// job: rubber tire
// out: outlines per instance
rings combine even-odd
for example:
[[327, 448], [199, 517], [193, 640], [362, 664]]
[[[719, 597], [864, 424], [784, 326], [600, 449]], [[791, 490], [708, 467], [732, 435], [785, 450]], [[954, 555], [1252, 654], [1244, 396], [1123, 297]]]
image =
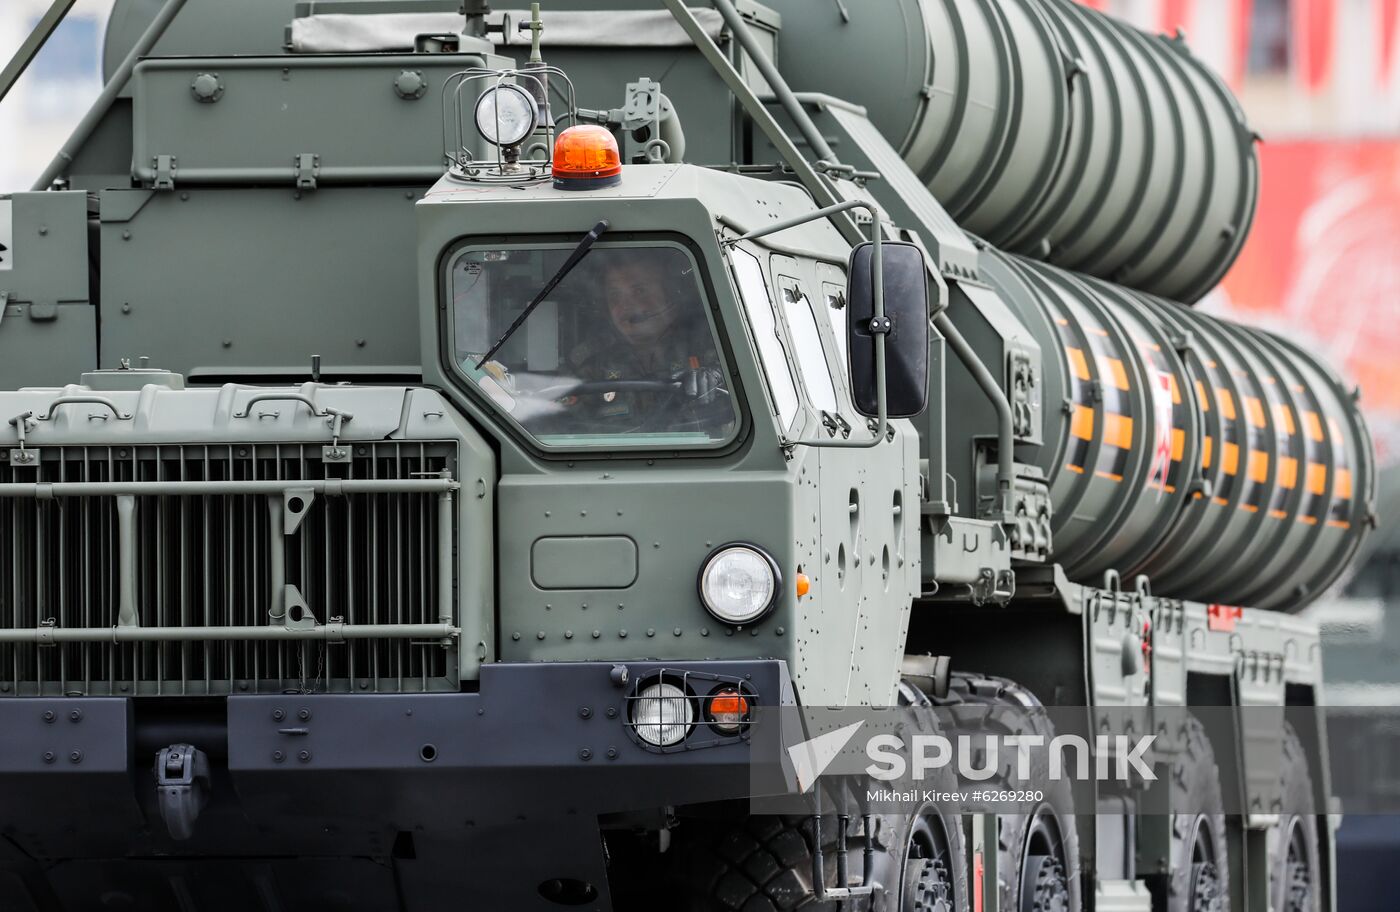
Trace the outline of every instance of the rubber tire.
[[[810, 818], [751, 816], [739, 822], [689, 819], [676, 829], [671, 849], [660, 859], [664, 872], [660, 880], [665, 884], [666, 908], [687, 912], [782, 912], [805, 908], [815, 903], [811, 887], [812, 845]], [[874, 815], [873, 820], [877, 855], [874, 880], [893, 888], [880, 894], [872, 908], [878, 912], [915, 912], [900, 909], [905, 853], [914, 824], [922, 822], [917, 816]], [[957, 912], [968, 909], [967, 867], [961, 827], [955, 818], [946, 830], [956, 862], [952, 867]], [[849, 872], [853, 883], [860, 883], [865, 836], [860, 819], [854, 818], [847, 842]], [[835, 850], [837, 818], [824, 816], [822, 832], [826, 886], [836, 886]], [[654, 898], [638, 908], [655, 908]]]
[[1171, 824], [1170, 874], [1148, 877], [1148, 885], [1154, 897], [1154, 908], [1160, 912], [1191, 912], [1193, 905], [1193, 838], [1198, 826], [1208, 829], [1216, 848], [1216, 868], [1222, 891], [1220, 912], [1228, 912], [1230, 907], [1229, 884], [1229, 858], [1223, 797], [1218, 766], [1212, 745], [1201, 722], [1193, 716], [1188, 716], [1179, 737], [1184, 751], [1175, 759], [1170, 772], [1170, 808], [1193, 808], [1193, 813], [1173, 814]]
[[[1064, 778], [1048, 786], [1043, 804], [1032, 814], [998, 816], [998, 889], [1000, 909], [1017, 912], [1021, 909], [1021, 869], [1028, 836], [1037, 817], [1044, 814], [1052, 815], [1061, 835], [1066, 866], [1067, 912], [1080, 912], [1085, 908], [1082, 897], [1082, 864], [1071, 785], [1068, 779]], [[955, 672], [951, 676], [948, 696], [934, 702], [955, 712], [959, 705], [977, 708], [960, 719], [959, 733], [973, 733], [978, 729], [994, 735], [1042, 735], [1048, 745], [1055, 733], [1044, 714], [1033, 712], [1043, 706], [1030, 691], [1011, 680], [989, 676]], [[981, 784], [988, 790], [1010, 789], [1016, 785], [1010, 781], [1011, 759], [1007, 757], [996, 776]], [[1032, 768], [1032, 781], [1048, 781], [1048, 770]], [[988, 712], [982, 708], [1003, 706], [1016, 710], [1002, 715]]]
[[[685, 912], [785, 912], [815, 904], [811, 878], [813, 845], [811, 818], [804, 817], [751, 816], [740, 820], [687, 818], [675, 829], [671, 848], [656, 860], [659, 878], [665, 889], [634, 905], [638, 908], [655, 909], [655, 896], [667, 895], [666, 908]], [[949, 845], [955, 904], [952, 912], [967, 912], [971, 898], [967, 882], [968, 862], [961, 819], [927, 805], [912, 815], [877, 814], [872, 817], [876, 853], [872, 880], [891, 888], [877, 895], [874, 912], [917, 912], [900, 908], [907, 851], [912, 832], [929, 816], [928, 825], [941, 824]], [[867, 839], [861, 818], [852, 818], [847, 837], [847, 865], [852, 883], [859, 883], [863, 873], [863, 854]], [[824, 816], [821, 837], [826, 886], [836, 886], [837, 816]], [[915, 686], [902, 682], [899, 694], [900, 706], [928, 706], [928, 700]], [[938, 727], [934, 715], [913, 714], [914, 722], [923, 731]], [[947, 779], [924, 784], [930, 788], [950, 792], [955, 784], [950, 772]], [[620, 911], [633, 905], [619, 903]]]
[[[660, 859], [670, 891], [666, 908], [692, 912], [785, 912], [808, 904], [811, 894], [811, 826], [808, 817], [751, 816], [740, 821], [684, 819], [675, 830], [670, 850]], [[835, 843], [834, 828], [823, 819], [823, 842]]]
[[[1282, 751], [1281, 790], [1282, 810], [1273, 855], [1270, 860], [1270, 886], [1273, 912], [1321, 912], [1320, 842], [1314, 789], [1306, 752], [1292, 724], [1285, 723]], [[1288, 865], [1289, 837], [1296, 826], [1311, 875], [1311, 895], [1300, 907], [1287, 905], [1289, 880]]]

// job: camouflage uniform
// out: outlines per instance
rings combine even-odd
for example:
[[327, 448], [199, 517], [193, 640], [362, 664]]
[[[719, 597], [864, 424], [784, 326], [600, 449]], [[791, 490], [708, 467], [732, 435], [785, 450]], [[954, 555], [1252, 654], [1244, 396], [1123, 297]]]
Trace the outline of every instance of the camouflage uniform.
[[671, 328], [661, 340], [647, 350], [641, 350], [612, 330], [607, 337], [584, 340], [569, 353], [568, 362], [578, 378], [586, 383], [610, 380], [633, 381], [679, 382], [680, 386], [675, 393], [627, 390], [590, 392], [570, 399], [569, 405], [601, 420], [627, 421], [630, 417], [639, 423], [658, 417], [658, 409], [674, 411], [687, 403], [714, 394], [707, 392], [725, 384], [712, 332], [704, 320], [684, 320]]

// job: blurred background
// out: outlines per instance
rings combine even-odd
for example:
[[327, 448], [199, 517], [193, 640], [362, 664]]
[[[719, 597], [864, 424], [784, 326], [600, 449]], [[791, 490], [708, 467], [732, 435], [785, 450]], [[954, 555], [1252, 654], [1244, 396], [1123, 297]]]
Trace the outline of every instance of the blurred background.
[[[1400, 266], [1400, 0], [1080, 0], [1153, 32], [1184, 33], [1192, 49], [1215, 68], [1238, 95], [1253, 127], [1261, 136], [1262, 200], [1250, 240], [1225, 282], [1200, 305], [1212, 312], [1275, 330], [1319, 351], [1360, 390], [1382, 464], [1381, 532], [1371, 539], [1370, 556], [1346, 584], [1309, 610], [1324, 630], [1334, 791], [1350, 814], [1339, 833], [1340, 912], [1390, 912], [1398, 907], [1386, 868], [1400, 860], [1400, 818], [1366, 812], [1400, 807], [1400, 626], [1389, 617], [1400, 603], [1400, 532], [1390, 520], [1400, 511]], [[73, 10], [5, 103], [0, 104], [0, 192], [28, 188], [100, 89], [103, 38], [112, 0], [77, 0]], [[47, 8], [51, 0], [0, 0], [0, 61], [7, 61]]]

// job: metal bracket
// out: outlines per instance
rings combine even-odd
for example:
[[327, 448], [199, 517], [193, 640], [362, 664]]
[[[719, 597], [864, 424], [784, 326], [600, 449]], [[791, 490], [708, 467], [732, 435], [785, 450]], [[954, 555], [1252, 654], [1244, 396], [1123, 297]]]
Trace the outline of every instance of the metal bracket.
[[296, 533], [315, 499], [315, 491], [309, 488], [287, 489], [283, 494], [283, 536], [290, 536]]
[[172, 838], [183, 841], [192, 837], [195, 822], [207, 802], [207, 794], [210, 782], [210, 768], [207, 754], [189, 744], [178, 743], [162, 749], [157, 755], [155, 769], [158, 803], [162, 818]]
[[[297, 587], [292, 584], [286, 584], [283, 591], [282, 610], [281, 619], [285, 627], [292, 630], [305, 629], [315, 629], [318, 625], [314, 614]], [[338, 629], [337, 634], [343, 637], [343, 632]]]
[[333, 444], [322, 448], [322, 459], [323, 463], [332, 464], [348, 464], [352, 462], [352, 454], [349, 447], [344, 447]]
[[175, 179], [178, 168], [178, 163], [176, 157], [165, 154], [155, 155], [153, 159], [156, 175], [152, 189], [159, 191], [172, 191], [175, 187]]
[[887, 335], [892, 332], [892, 322], [890, 318], [886, 317], [876, 317], [871, 319], [868, 329], [872, 335]]
[[1179, 356], [1184, 357], [1194, 349], [1195, 345], [1193, 334], [1189, 331], [1183, 331], [1178, 333], [1174, 333], [1169, 337], [1169, 341], [1173, 348]]
[[297, 156], [295, 163], [295, 184], [298, 190], [313, 191], [317, 189], [320, 163], [319, 155], [308, 153], [302, 153]]

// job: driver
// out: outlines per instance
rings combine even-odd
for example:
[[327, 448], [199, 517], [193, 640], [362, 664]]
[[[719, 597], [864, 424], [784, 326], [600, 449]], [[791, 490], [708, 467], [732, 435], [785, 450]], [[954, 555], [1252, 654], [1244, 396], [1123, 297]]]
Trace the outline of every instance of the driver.
[[[690, 263], [679, 252], [665, 248], [636, 248], [605, 253], [596, 269], [607, 320], [593, 320], [591, 333], [569, 353], [568, 362], [576, 376], [592, 387], [569, 404], [583, 407], [599, 419], [647, 424], [656, 430], [668, 430], [666, 411], [680, 407], [712, 404], [724, 384], [718, 353], [696, 289]], [[726, 409], [716, 409], [712, 430], [720, 430], [733, 416]], [[620, 381], [616, 391], [601, 388], [610, 380]]]

